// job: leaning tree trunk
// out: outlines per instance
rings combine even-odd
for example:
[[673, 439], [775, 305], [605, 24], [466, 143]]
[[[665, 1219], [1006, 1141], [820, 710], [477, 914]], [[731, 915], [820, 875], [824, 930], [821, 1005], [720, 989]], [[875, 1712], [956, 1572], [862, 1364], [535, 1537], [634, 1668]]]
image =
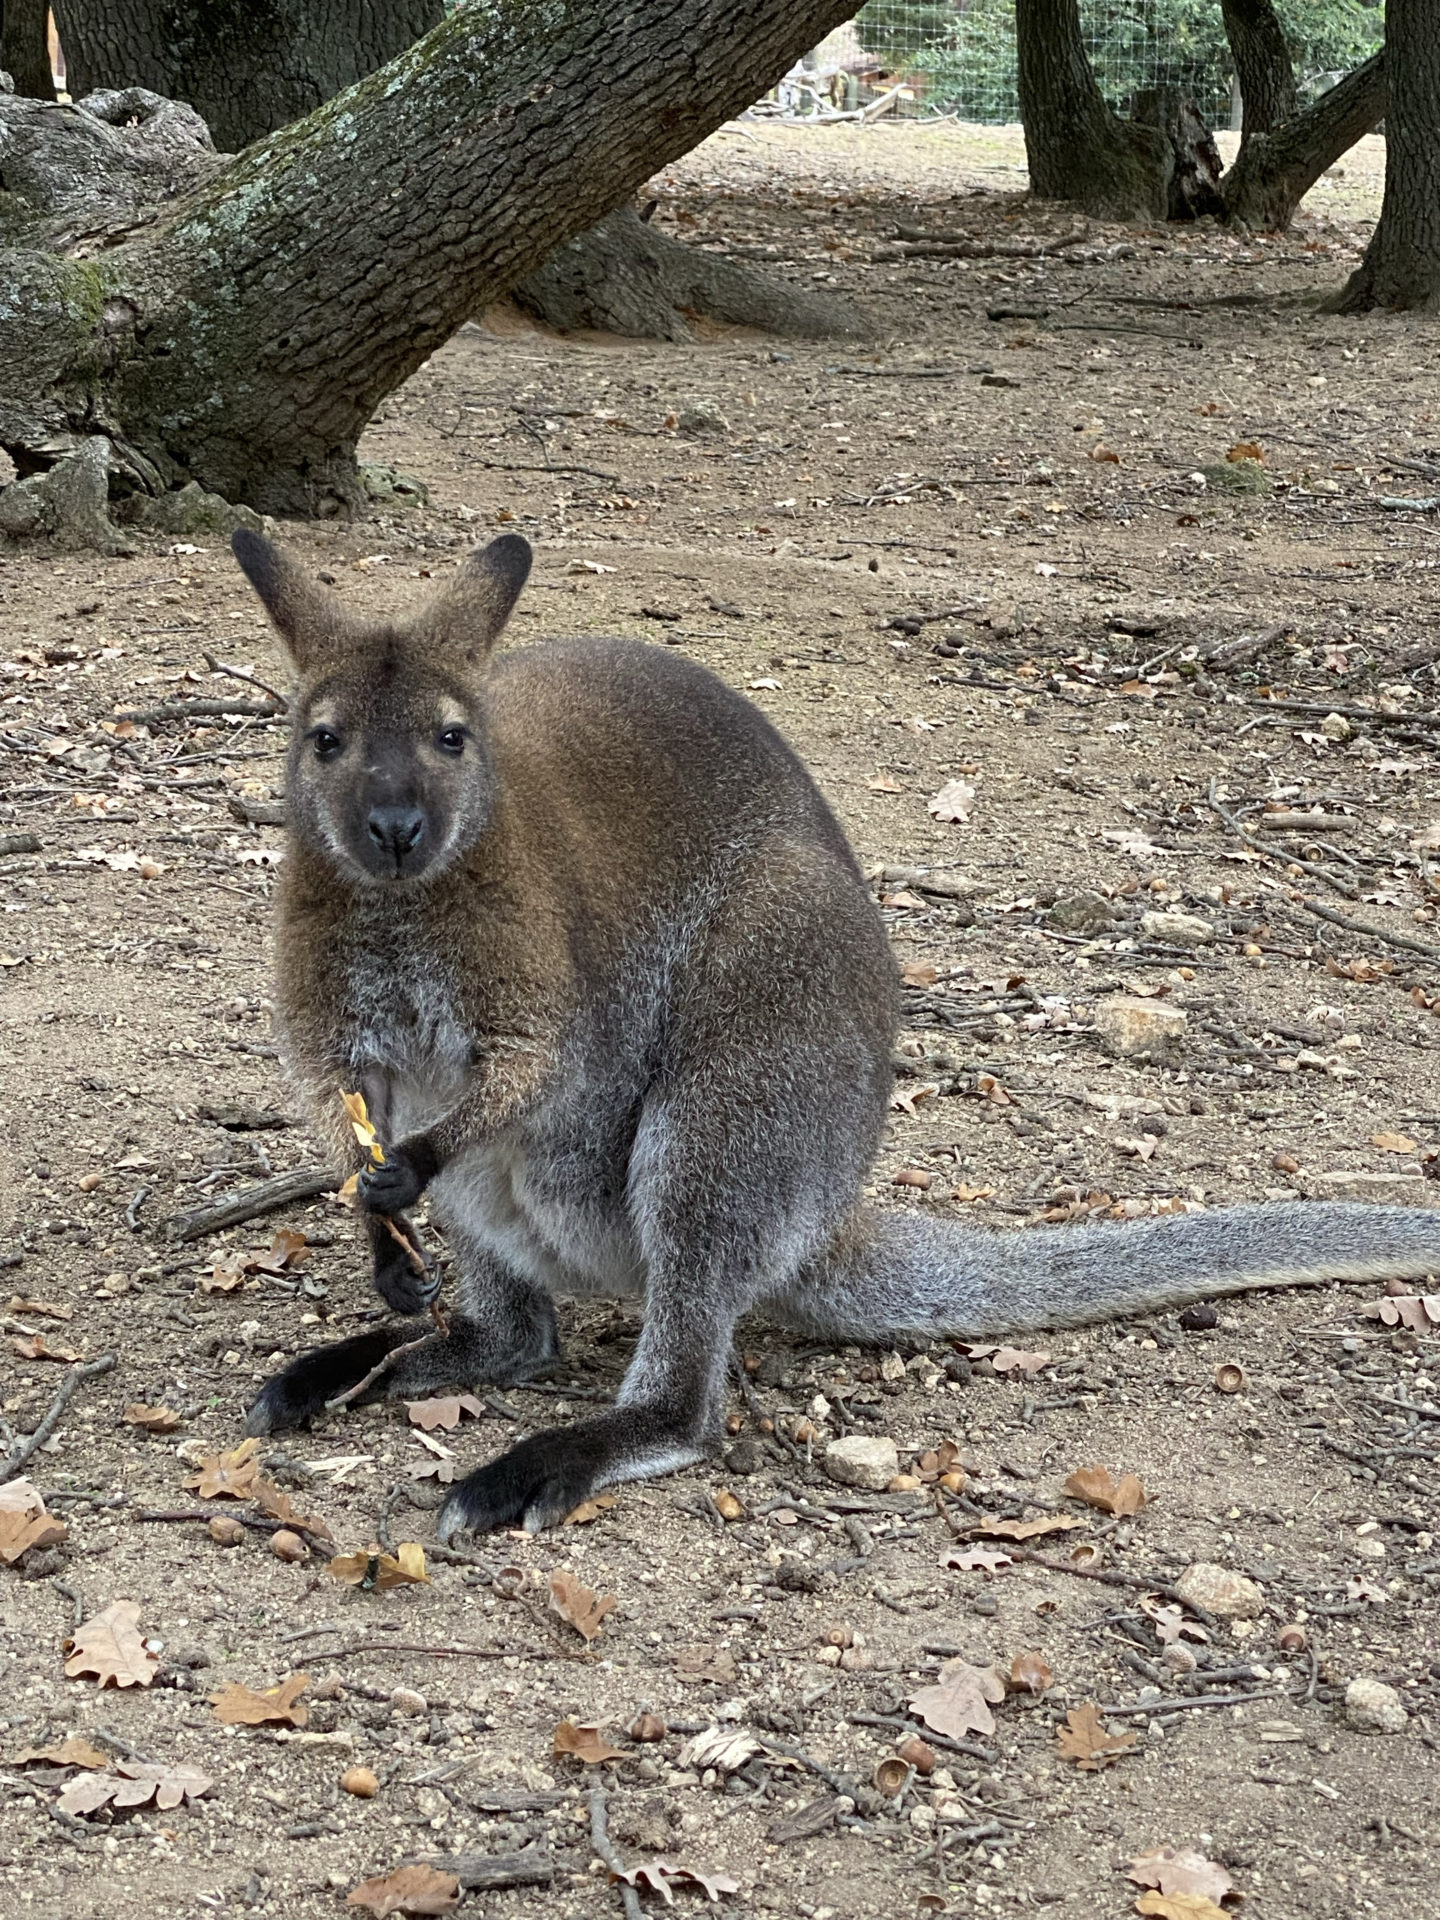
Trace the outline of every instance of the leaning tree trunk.
[[54, 100], [54, 90], [47, 37], [48, 0], [0, 0], [0, 72], [10, 73], [17, 93], [23, 96]]
[[207, 123], [218, 147], [231, 152], [307, 115], [342, 90], [394, 58], [442, 21], [444, 0], [258, 0], [87, 0], [52, 0], [67, 61], [69, 89], [76, 99], [96, 89], [142, 88], [190, 105]]
[[[92, 236], [82, 208], [52, 218], [45, 239], [0, 255], [0, 442], [27, 472], [102, 434], [116, 461], [154, 492], [191, 482], [269, 512], [318, 514], [361, 504], [354, 446], [377, 405], [476, 311], [509, 291], [561, 245], [606, 215], [656, 169], [684, 153], [757, 96], [846, 14], [852, 0], [511, 0], [503, 9], [466, 5], [390, 65], [226, 165], [197, 153], [198, 189], [126, 235]], [[136, 136], [125, 126], [102, 130], [113, 144]], [[73, 237], [56, 251], [56, 227]]]
[[1101, 95], [1083, 45], [1077, 0], [1016, 0], [1018, 86], [1032, 191], [1040, 198], [1073, 202], [1102, 217], [1164, 218], [1167, 210], [1168, 156], [1163, 137], [1152, 128], [1121, 121]]
[[1388, 95], [1385, 110], [1387, 157], [1382, 214], [1361, 264], [1335, 302], [1335, 311], [1354, 312], [1372, 309], [1440, 308], [1440, 42], [1434, 0], [1387, 0]]
[[1223, 22], [1239, 81], [1243, 105], [1242, 150], [1255, 136], [1265, 134], [1296, 115], [1298, 100], [1293, 66], [1282, 26], [1270, 0], [1221, 0]]
[[[1268, 131], [1246, 139], [1235, 163], [1220, 185], [1227, 220], [1261, 230], [1283, 230], [1288, 226], [1302, 198], [1319, 177], [1386, 115], [1386, 55], [1383, 51], [1348, 74], [1304, 111]], [[1388, 160], [1393, 163], [1395, 147], [1391, 141]]]

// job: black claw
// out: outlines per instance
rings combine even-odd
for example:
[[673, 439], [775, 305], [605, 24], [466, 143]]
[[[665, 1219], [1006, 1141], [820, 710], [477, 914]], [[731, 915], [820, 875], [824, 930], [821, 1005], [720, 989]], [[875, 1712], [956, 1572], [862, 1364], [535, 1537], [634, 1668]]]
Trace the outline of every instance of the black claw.
[[555, 1429], [537, 1434], [465, 1478], [452, 1491], [438, 1519], [437, 1538], [446, 1545], [462, 1530], [478, 1534], [521, 1525], [532, 1533], [557, 1524], [594, 1492], [599, 1481], [596, 1451], [575, 1439], [576, 1430]]

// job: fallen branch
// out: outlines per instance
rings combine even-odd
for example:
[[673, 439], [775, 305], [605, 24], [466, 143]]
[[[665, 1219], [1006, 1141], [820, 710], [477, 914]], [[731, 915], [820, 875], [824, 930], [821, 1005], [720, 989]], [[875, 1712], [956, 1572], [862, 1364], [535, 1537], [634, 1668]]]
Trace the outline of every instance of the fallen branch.
[[262, 680], [251, 670], [229, 666], [221, 662], [209, 652], [202, 650], [205, 659], [212, 672], [235, 679], [241, 683], [257, 688], [268, 696], [282, 713], [288, 711], [288, 702], [285, 696]]
[[217, 1517], [230, 1519], [255, 1531], [272, 1533], [283, 1530], [293, 1531], [304, 1536], [314, 1551], [333, 1554], [336, 1542], [328, 1533], [294, 1518], [282, 1520], [218, 1507], [176, 1510], [141, 1510], [131, 1516], [137, 1521], [147, 1523], [164, 1523], [209, 1522]]
[[1184, 1697], [1164, 1697], [1152, 1701], [1105, 1707], [1102, 1711], [1104, 1718], [1126, 1717], [1144, 1714], [1159, 1715], [1199, 1708], [1223, 1707], [1271, 1699], [1288, 1698], [1287, 1694], [1277, 1690], [1260, 1692], [1238, 1692], [1225, 1694]]
[[349, 1405], [363, 1392], [392, 1368], [399, 1358], [436, 1343], [446, 1336], [438, 1330], [399, 1344], [392, 1348], [356, 1383], [325, 1403], [325, 1412], [333, 1411]]
[[197, 699], [163, 702], [146, 709], [125, 711], [115, 714], [116, 721], [142, 723], [199, 718], [215, 718], [231, 715], [253, 718], [282, 718], [285, 710], [283, 704], [278, 706], [272, 700], [262, 703], [247, 701], [216, 699]]
[[424, 1857], [423, 1864], [456, 1876], [463, 1892], [490, 1891], [523, 1886], [550, 1885], [554, 1877], [554, 1862], [549, 1854], [538, 1848], [528, 1848], [517, 1853], [496, 1855], [469, 1853]]
[[1322, 865], [1308, 861], [1288, 848], [1278, 847], [1262, 841], [1245, 827], [1238, 818], [1221, 805], [1215, 797], [1216, 780], [1211, 778], [1205, 804], [1239, 837], [1260, 852], [1287, 865], [1296, 866], [1314, 875], [1349, 899], [1358, 899], [1358, 889], [1334, 875]]
[[607, 1797], [604, 1789], [598, 1786], [592, 1789], [588, 1797], [590, 1833], [592, 1848], [614, 1878], [627, 1920], [643, 1920], [643, 1911], [637, 1889], [623, 1878], [625, 1871], [622, 1858], [609, 1835], [607, 1819]]
[[306, 1168], [279, 1175], [233, 1194], [212, 1206], [173, 1216], [165, 1225], [166, 1236], [173, 1241], [190, 1241], [245, 1222], [285, 1206], [337, 1190], [340, 1180], [330, 1169]]
[[1440, 948], [1404, 934], [1396, 933], [1356, 920], [1308, 899], [1302, 899], [1293, 903], [1313, 915], [1352, 932], [1407, 951], [1412, 951], [1433, 959], [1440, 959]]
[[33, 1432], [17, 1440], [0, 1465], [0, 1486], [17, 1477], [37, 1451], [47, 1442], [57, 1427], [67, 1405], [78, 1389], [85, 1381], [101, 1376], [117, 1366], [117, 1354], [108, 1352], [91, 1361], [73, 1366], [62, 1382], [45, 1415]]

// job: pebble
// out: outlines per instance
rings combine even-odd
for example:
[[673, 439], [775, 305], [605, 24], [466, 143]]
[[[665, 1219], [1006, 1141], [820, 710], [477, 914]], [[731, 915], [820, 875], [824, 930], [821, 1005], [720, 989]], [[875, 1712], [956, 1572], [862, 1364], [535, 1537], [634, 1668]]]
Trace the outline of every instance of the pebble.
[[1257, 1617], [1264, 1611], [1265, 1595], [1259, 1584], [1245, 1576], [1213, 1563], [1201, 1563], [1189, 1566], [1176, 1583], [1177, 1590], [1184, 1598], [1202, 1606], [1217, 1617], [1234, 1620], [1249, 1620]]
[[405, 1716], [416, 1717], [424, 1715], [428, 1712], [428, 1703], [422, 1694], [412, 1689], [400, 1686], [393, 1689], [389, 1696], [389, 1704], [394, 1712]]
[[1149, 937], [1181, 946], [1211, 943], [1216, 935], [1213, 923], [1201, 917], [1181, 912], [1151, 910], [1142, 914], [1140, 924], [1142, 933]]
[[1391, 1733], [1402, 1733], [1408, 1724], [1409, 1716], [1398, 1691], [1385, 1683], [1365, 1676], [1354, 1680], [1347, 1686], [1344, 1704], [1344, 1721], [1353, 1731]]
[[749, 1438], [742, 1438], [734, 1443], [724, 1454], [724, 1463], [729, 1470], [738, 1475], [752, 1475], [761, 1469], [765, 1461], [765, 1452], [757, 1440]]
[[378, 1778], [370, 1768], [363, 1766], [356, 1766], [346, 1770], [341, 1776], [339, 1783], [344, 1792], [360, 1798], [372, 1798], [377, 1794], [379, 1786]]
[[831, 1442], [825, 1449], [823, 1464], [826, 1473], [834, 1482], [862, 1490], [880, 1492], [886, 1489], [899, 1470], [898, 1454], [894, 1440], [884, 1437], [852, 1434]]
[[1183, 1011], [1160, 1000], [1116, 994], [1100, 1002], [1096, 1009], [1095, 1027], [1102, 1044], [1113, 1056], [1128, 1057], [1144, 1053], [1155, 1055], [1171, 1052], [1186, 1030], [1189, 1021]]

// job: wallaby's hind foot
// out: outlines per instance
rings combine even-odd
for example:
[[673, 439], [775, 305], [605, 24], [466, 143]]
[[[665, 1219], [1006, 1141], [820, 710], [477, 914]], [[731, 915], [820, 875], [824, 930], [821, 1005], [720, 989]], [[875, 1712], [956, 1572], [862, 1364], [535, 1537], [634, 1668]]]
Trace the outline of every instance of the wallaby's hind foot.
[[424, 1319], [395, 1323], [302, 1353], [266, 1383], [247, 1415], [247, 1432], [255, 1436], [312, 1423], [332, 1400], [360, 1381], [393, 1347], [419, 1340], [425, 1341], [377, 1378], [355, 1404], [366, 1404], [384, 1398], [418, 1397], [441, 1388], [469, 1389], [484, 1385], [515, 1385], [535, 1376], [558, 1358], [559, 1346], [553, 1309], [545, 1299], [546, 1312], [529, 1318], [522, 1338], [501, 1352], [491, 1331], [460, 1315], [452, 1318], [447, 1336], [424, 1339], [434, 1328]]
[[630, 1406], [573, 1426], [540, 1430], [455, 1485], [438, 1517], [437, 1540], [447, 1546], [459, 1532], [485, 1533], [499, 1528], [521, 1526], [533, 1533], [558, 1524], [601, 1488], [622, 1481], [675, 1470], [703, 1457], [708, 1449], [684, 1433], [671, 1415]]

